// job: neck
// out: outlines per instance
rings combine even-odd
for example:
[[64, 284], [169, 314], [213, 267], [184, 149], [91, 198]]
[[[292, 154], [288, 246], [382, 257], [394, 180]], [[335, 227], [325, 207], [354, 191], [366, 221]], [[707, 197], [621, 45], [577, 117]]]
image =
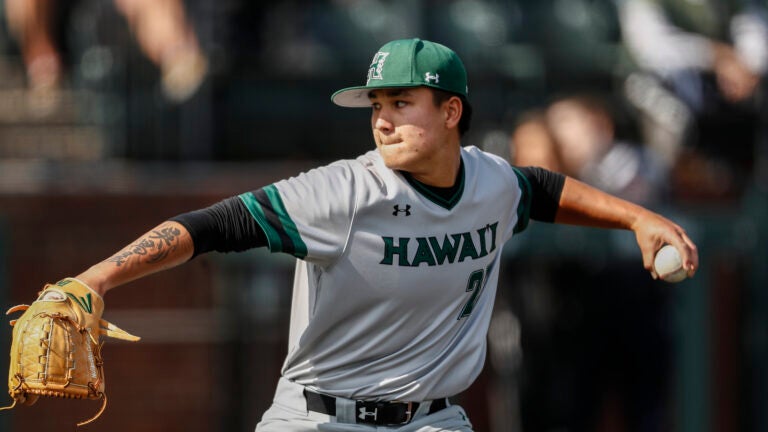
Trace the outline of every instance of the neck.
[[452, 152], [443, 157], [437, 158], [428, 165], [430, 169], [423, 172], [410, 172], [411, 177], [425, 185], [437, 187], [450, 187], [455, 184], [459, 171], [461, 163], [461, 153], [459, 148], [458, 151]]

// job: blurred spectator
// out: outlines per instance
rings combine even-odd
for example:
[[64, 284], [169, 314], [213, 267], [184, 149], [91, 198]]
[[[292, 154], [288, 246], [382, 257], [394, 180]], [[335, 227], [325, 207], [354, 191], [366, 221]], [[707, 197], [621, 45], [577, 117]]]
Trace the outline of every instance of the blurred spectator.
[[[520, 408], [523, 430], [624, 431], [650, 432], [668, 430], [671, 417], [668, 406], [670, 339], [666, 322], [670, 298], [665, 287], [643, 276], [640, 268], [617, 245], [609, 244], [614, 250], [610, 262], [600, 265], [579, 256], [521, 257], [519, 266], [527, 270], [526, 276], [513, 277], [510, 303], [523, 328], [522, 364], [520, 384]], [[646, 205], [656, 205], [665, 195], [666, 172], [657, 155], [646, 147], [618, 138], [626, 131], [618, 124], [619, 112], [604, 98], [590, 92], [558, 97], [542, 108], [522, 115], [512, 134], [511, 145], [512, 163], [519, 166], [540, 165], [556, 170], [631, 201]]]
[[547, 125], [558, 148], [562, 166], [565, 173], [608, 192], [621, 196], [631, 201], [648, 205], [658, 202], [666, 180], [666, 174], [656, 155], [643, 146], [617, 139], [616, 134], [616, 124], [609, 110], [606, 102], [593, 95], [580, 95], [561, 98], [549, 105], [546, 114]]
[[545, 114], [539, 110], [534, 110], [522, 115], [511, 136], [510, 151], [513, 166], [539, 166], [553, 171], [564, 172], [560, 160], [560, 154], [551, 132], [547, 126]]
[[[194, 30], [186, 17], [182, 0], [115, 0], [115, 7], [125, 18], [143, 52], [160, 69], [163, 94], [171, 101], [182, 102], [194, 94], [207, 74], [208, 61], [200, 46]], [[61, 42], [57, 36], [56, 23], [64, 5], [52, 0], [5, 0], [5, 10], [10, 32], [18, 43], [26, 69], [28, 85], [33, 94], [52, 95], [63, 83], [65, 71]]]
[[28, 79], [29, 86], [34, 89], [40, 89], [58, 86], [61, 80], [62, 72], [62, 62], [56, 42], [54, 32], [54, 22], [57, 3], [53, 0], [5, 0], [5, 14], [10, 32], [20, 45]]
[[768, 65], [768, 12], [764, 3], [746, 0], [737, 1], [715, 0], [688, 1], [683, 0], [618, 0], [624, 43], [632, 59], [643, 73], [631, 75], [626, 83], [627, 96], [638, 108], [643, 119], [647, 143], [656, 147], [670, 165], [676, 165], [675, 176], [682, 193], [721, 196], [738, 192], [751, 173], [755, 146], [758, 139], [759, 113], [764, 107], [760, 93]]
[[661, 199], [666, 181], [666, 170], [658, 157], [644, 146], [616, 139], [616, 123], [607, 103], [596, 95], [580, 94], [558, 98], [541, 112], [525, 114], [512, 134], [512, 163], [519, 166], [536, 165], [559, 171], [599, 188], [632, 201], [647, 205], [656, 203]]

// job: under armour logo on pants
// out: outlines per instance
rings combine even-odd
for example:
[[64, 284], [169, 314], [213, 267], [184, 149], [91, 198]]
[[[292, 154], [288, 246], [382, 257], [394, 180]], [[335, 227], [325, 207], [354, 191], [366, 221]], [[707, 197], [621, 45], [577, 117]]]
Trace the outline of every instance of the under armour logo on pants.
[[362, 407], [358, 409], [360, 413], [358, 416], [359, 419], [364, 420], [366, 420], [370, 415], [373, 419], [373, 421], [377, 421], [377, 408], [374, 408], [373, 411], [366, 411], [366, 407]]

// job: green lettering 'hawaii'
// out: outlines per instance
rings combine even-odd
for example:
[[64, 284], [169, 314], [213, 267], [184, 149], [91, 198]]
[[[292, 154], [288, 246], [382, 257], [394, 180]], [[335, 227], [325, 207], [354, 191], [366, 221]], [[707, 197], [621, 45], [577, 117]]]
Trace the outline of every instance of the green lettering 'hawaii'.
[[463, 262], [468, 257], [474, 260], [478, 258], [478, 254], [473, 241], [471, 234], [467, 232], [468, 233], [463, 233], [463, 238], [464, 240], [462, 244], [461, 253], [459, 257], [459, 262]]
[[437, 261], [441, 266], [447, 257], [448, 259], [448, 263], [454, 263], [461, 237], [461, 234], [452, 234], [451, 236], [454, 241], [452, 245], [447, 235], [444, 236], [443, 244], [440, 246], [436, 237], [428, 237]]
[[496, 248], [496, 235], [498, 224], [498, 222], [494, 222], [496, 223], [490, 224], [491, 234], [491, 246], [490, 251], [494, 251]]
[[394, 237], [382, 237], [385, 244], [385, 252], [384, 257], [380, 263], [386, 265], [393, 265], [393, 258], [394, 254], [399, 255], [398, 266], [410, 266], [407, 255], [407, 246], [410, 238], [399, 238], [399, 242], [397, 246], [394, 245]]
[[397, 244], [395, 237], [381, 237], [384, 244], [384, 253], [380, 264], [387, 265], [395, 265], [394, 255], [398, 255], [396, 266], [408, 266], [417, 267], [424, 262], [429, 266], [451, 264], [456, 261], [462, 262], [467, 259], [474, 260], [484, 257], [496, 250], [496, 240], [498, 221], [471, 232], [467, 232], [451, 234], [444, 234], [442, 242], [436, 236], [422, 237], [415, 237], [418, 246], [411, 262], [409, 262], [408, 245], [411, 237], [397, 237]]
[[92, 297], [89, 292], [84, 299], [84, 297], [77, 297], [71, 293], [67, 292], [66, 295], [71, 299], [77, 303], [82, 309], [89, 313], [92, 313]]
[[435, 259], [426, 238], [422, 237], [418, 237], [417, 240], [418, 244], [418, 248], [413, 260], [411, 266], [417, 267], [422, 263], [426, 263], [430, 266], [436, 265]]

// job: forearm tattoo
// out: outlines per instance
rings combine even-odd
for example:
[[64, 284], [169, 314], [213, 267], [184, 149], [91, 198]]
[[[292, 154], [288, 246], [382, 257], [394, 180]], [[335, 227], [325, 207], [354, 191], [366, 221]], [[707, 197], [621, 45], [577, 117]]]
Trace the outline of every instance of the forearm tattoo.
[[132, 260], [143, 260], [143, 262], [149, 264], [158, 263], [166, 259], [170, 253], [174, 251], [178, 248], [181, 231], [177, 227], [166, 225], [162, 225], [151, 231], [107, 260], [109, 262], [114, 262], [117, 267], [121, 266]]

